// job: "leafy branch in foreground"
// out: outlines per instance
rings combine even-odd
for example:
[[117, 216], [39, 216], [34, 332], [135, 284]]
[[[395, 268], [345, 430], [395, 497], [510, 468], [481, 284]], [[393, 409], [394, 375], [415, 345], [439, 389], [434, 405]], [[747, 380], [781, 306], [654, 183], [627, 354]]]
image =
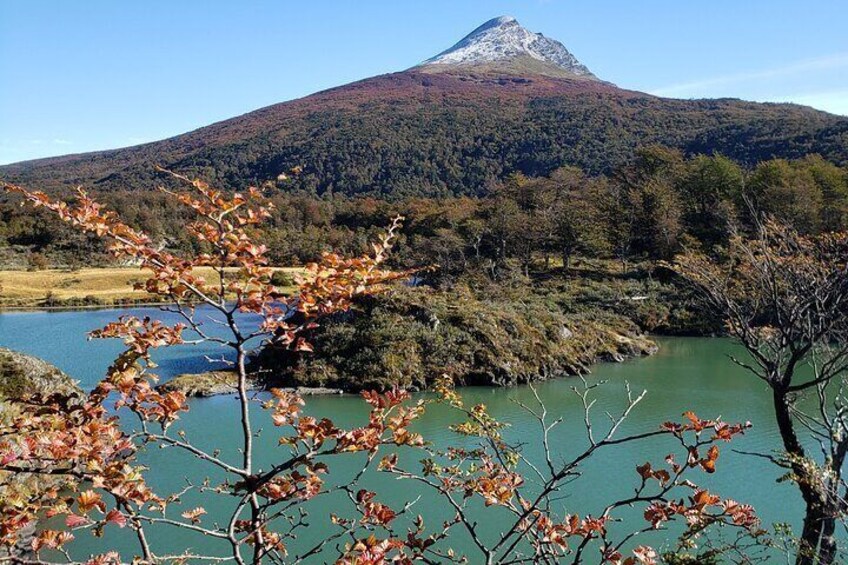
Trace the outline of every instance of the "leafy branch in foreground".
[[[729, 424], [686, 413], [686, 420], [634, 435], [619, 435], [622, 424], [644, 396], [628, 394], [627, 407], [600, 433], [591, 418], [593, 384], [574, 389], [585, 414], [586, 448], [570, 460], [560, 460], [548, 439], [560, 420], [550, 421], [543, 403], [526, 409], [539, 423], [545, 462], [534, 462], [504, 437], [504, 427], [481, 405], [467, 407], [446, 378], [438, 381], [438, 399], [460, 415], [456, 445], [439, 450], [412, 428], [430, 403], [400, 390], [362, 393], [369, 410], [366, 424], [344, 428], [329, 418], [304, 414], [304, 401], [295, 391], [275, 389], [261, 397], [249, 393], [248, 355], [271, 344], [308, 352], [311, 347], [302, 335], [329, 314], [349, 309], [355, 296], [385, 292], [389, 284], [413, 274], [383, 269], [401, 218], [396, 219], [368, 256], [350, 259], [327, 253], [298, 280], [298, 292], [288, 297], [273, 285], [265, 247], [254, 242], [254, 229], [269, 213], [261, 191], [227, 195], [202, 182], [164, 171], [192, 189], [173, 196], [194, 211], [197, 220], [185, 227], [203, 249], [194, 258], [181, 258], [154, 245], [149, 236], [128, 226], [81, 191], [76, 205], [51, 201], [45, 194], [6, 185], [34, 205], [49, 209], [74, 226], [107, 239], [115, 256], [135, 262], [152, 273], [140, 286], [170, 303], [182, 322], [171, 326], [148, 318], [122, 317], [91, 336], [121, 339], [127, 347], [93, 391], [79, 396], [34, 397], [15, 401], [21, 416], [0, 426], [0, 544], [16, 547], [26, 527], [39, 526], [25, 557], [0, 558], [10, 562], [73, 563], [73, 538], [86, 532], [102, 535], [127, 527], [138, 541], [132, 561], [145, 564], [174, 562], [297, 563], [313, 559], [348, 564], [463, 562], [516, 563], [572, 561], [629, 565], [657, 563], [657, 551], [645, 545], [633, 546], [636, 536], [680, 519], [686, 525], [686, 539], [696, 539], [707, 527], [727, 525], [755, 538], [761, 535], [753, 509], [699, 488], [688, 478], [694, 471], [715, 472], [720, 443], [744, 432], [747, 424]], [[239, 409], [232, 419], [240, 431], [240, 442], [209, 451], [173, 425], [190, 408], [183, 393], [158, 391], [151, 353], [158, 348], [210, 341], [230, 349]], [[661, 464], [647, 462], [637, 467], [633, 495], [607, 503], [597, 515], [560, 514], [559, 497], [588, 459], [610, 447], [662, 436], [682, 452]], [[187, 485], [177, 492], [157, 493], [149, 486], [138, 454], [151, 446], [168, 447], [199, 459], [222, 479], [198, 484], [187, 477]], [[359, 483], [366, 474], [379, 471], [433, 492], [453, 516], [432, 529], [413, 513], [415, 498], [392, 506]], [[325, 519], [326, 534], [315, 546], [297, 542], [306, 525], [311, 501], [332, 495], [342, 496], [350, 505]], [[227, 550], [170, 554], [158, 548], [152, 527], [184, 529], [216, 543], [208, 546]], [[260, 466], [255, 440], [262, 432], [253, 422], [258, 407], [265, 409], [281, 434], [273, 463]], [[611, 534], [609, 527], [620, 508], [641, 506], [646, 522], [628, 533]], [[326, 475], [338, 458], [351, 458], [358, 471], [348, 480], [332, 483]], [[188, 494], [229, 501], [226, 516], [183, 502]], [[480, 512], [498, 512], [500, 535], [493, 541], [479, 527]], [[89, 558], [91, 564], [117, 563], [128, 558], [115, 551]], [[224, 338], [206, 329], [209, 315], [227, 330]], [[470, 540], [473, 556], [456, 551], [454, 546], [461, 537]], [[194, 272], [197, 267], [212, 267], [218, 280], [208, 281]], [[408, 467], [409, 451], [424, 459], [421, 467]], [[45, 527], [58, 519], [65, 520], [62, 530]], [[259, 322], [244, 323], [244, 312]]]

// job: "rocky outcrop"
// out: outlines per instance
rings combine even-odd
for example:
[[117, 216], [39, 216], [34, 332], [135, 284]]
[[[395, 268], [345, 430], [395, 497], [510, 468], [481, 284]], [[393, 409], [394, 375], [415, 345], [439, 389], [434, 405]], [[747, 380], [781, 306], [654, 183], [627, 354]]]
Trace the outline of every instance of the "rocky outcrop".
[[620, 362], [628, 358], [653, 354], [658, 346], [635, 323], [622, 316], [602, 311], [566, 312], [557, 306], [555, 297], [537, 296], [529, 292], [513, 296], [457, 288], [447, 291], [420, 287], [396, 289], [391, 295], [361, 299], [354, 311], [325, 319], [309, 339], [314, 345], [314, 353], [302, 355], [283, 349], [267, 349], [257, 357], [251, 368], [276, 382], [289, 386], [326, 386], [353, 392], [365, 389], [383, 390], [396, 386], [412, 390], [425, 390], [439, 375], [448, 374], [460, 385], [511, 386], [562, 376], [587, 373], [592, 364], [604, 361]]
[[510, 70], [514, 68], [508, 65], [516, 63], [525, 65], [535, 63], [531, 68], [543, 74], [551, 73], [555, 76], [593, 80], [599, 79], [558, 41], [530, 31], [519, 24], [515, 18], [508, 16], [502, 16], [489, 20], [477, 28], [449, 49], [427, 60], [417, 68], [426, 71], [438, 71], [453, 67], [495, 69], [500, 66]]
[[0, 398], [12, 399], [35, 395], [64, 394], [62, 395], [78, 394], [82, 392], [76, 381], [51, 364], [36, 357], [0, 347]]
[[[76, 382], [53, 365], [36, 357], [0, 347], [0, 423], [14, 419], [21, 409], [12, 401], [37, 395], [81, 395], [82, 391]], [[10, 552], [0, 547], [0, 559], [28, 559], [36, 557], [30, 553], [31, 541], [36, 531], [36, 525], [32, 524], [21, 533], [19, 543]], [[39, 484], [63, 486], [61, 480], [57, 478], [38, 478]], [[24, 480], [35, 480], [30, 477]], [[4, 493], [0, 489], [0, 497]]]
[[[237, 392], [237, 374], [231, 370], [222, 370], [193, 374], [181, 374], [157, 387], [160, 392], [179, 391], [189, 397], [209, 397], [218, 395], [233, 394]], [[339, 394], [343, 393], [340, 389], [321, 387], [276, 387], [296, 391], [304, 396], [317, 395]], [[261, 382], [252, 378], [248, 383], [248, 390], [255, 391], [273, 387], [273, 383]]]
[[[192, 374], [180, 374], [158, 386], [157, 389], [161, 392], [179, 391], [189, 397], [205, 397], [235, 393], [237, 389], [237, 377], [235, 372], [230, 370], [221, 370]], [[248, 390], [258, 390], [262, 387], [252, 379], [248, 384]]]

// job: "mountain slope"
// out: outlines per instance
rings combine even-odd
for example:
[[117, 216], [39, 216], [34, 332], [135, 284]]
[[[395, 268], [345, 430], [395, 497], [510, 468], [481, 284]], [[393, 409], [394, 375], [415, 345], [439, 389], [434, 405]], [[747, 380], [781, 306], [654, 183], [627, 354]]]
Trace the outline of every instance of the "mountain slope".
[[[206, 178], [230, 189], [274, 179], [297, 164], [305, 169], [296, 182], [298, 187], [318, 193], [369, 194], [387, 196], [475, 194], [483, 192], [491, 182], [517, 170], [529, 175], [545, 174], [562, 165], [576, 165], [592, 173], [606, 172], [625, 161], [639, 145], [661, 143], [690, 153], [717, 151], [748, 165], [774, 156], [794, 158], [814, 151], [839, 164], [848, 164], [848, 119], [789, 104], [762, 104], [731, 100], [673, 100], [625, 90], [587, 75], [576, 75], [556, 62], [509, 49], [526, 43], [510, 41], [494, 59], [476, 56], [456, 64], [428, 62], [404, 72], [379, 76], [262, 109], [165, 140], [129, 148], [37, 160], [0, 167], [0, 178], [53, 191], [84, 184], [97, 189], [152, 189], [157, 178], [152, 167], [157, 164]], [[461, 43], [434, 59], [462, 51]]]

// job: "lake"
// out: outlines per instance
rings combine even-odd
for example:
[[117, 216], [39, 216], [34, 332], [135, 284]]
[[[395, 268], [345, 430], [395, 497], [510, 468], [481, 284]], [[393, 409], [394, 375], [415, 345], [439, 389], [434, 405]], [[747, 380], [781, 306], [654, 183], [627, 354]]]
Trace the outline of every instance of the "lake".
[[[702, 417], [720, 417], [729, 422], [750, 420], [755, 426], [731, 445], [742, 451], [770, 452], [781, 447], [766, 387], [727, 358], [736, 348], [728, 339], [702, 338], [660, 338], [660, 351], [654, 356], [616, 364], [595, 365], [588, 382], [609, 381], [597, 390], [597, 421], [602, 423], [604, 410], [615, 411], [625, 405], [625, 381], [637, 392], [646, 389], [649, 393], [625, 425], [624, 432], [648, 431], [667, 420], [679, 420], [683, 411], [692, 409]], [[122, 315], [151, 316], [174, 321], [173, 316], [151, 309], [0, 313], [0, 345], [41, 357], [80, 381], [83, 388], [93, 387], [121, 347], [116, 341], [86, 341], [86, 333]], [[801, 516], [801, 499], [792, 485], [775, 483], [781, 472], [763, 459], [739, 454], [724, 446], [715, 475], [693, 474], [695, 481], [727, 497], [754, 505], [765, 524], [789, 521], [797, 531]], [[637, 484], [635, 466], [649, 459], [659, 464], [666, 453], [677, 451], [667, 437], [656, 441], [611, 448], [584, 466], [584, 476], [569, 486], [560, 511], [597, 514], [609, 500], [629, 495]], [[239, 436], [237, 406], [233, 396], [194, 400], [179, 425], [191, 439], [204, 447], [222, 447], [222, 458], [236, 461]], [[538, 424], [515, 403], [533, 401], [529, 386], [509, 389], [471, 388], [460, 390], [467, 401], [487, 403], [493, 415], [510, 424], [507, 438], [526, 442], [525, 451], [532, 459], [541, 456]], [[565, 422], [551, 439], [555, 455], [565, 457], [579, 452], [586, 443], [580, 404], [571, 387], [581, 382], [576, 378], [561, 378], [536, 385], [552, 417], [562, 416]], [[141, 456], [150, 469], [147, 478], [156, 492], [167, 493], [184, 487], [187, 477], [198, 483], [209, 473], [207, 466], [170, 450], [152, 449]], [[176, 374], [218, 367], [208, 360], [221, 357], [224, 350], [217, 346], [182, 346], [157, 353], [158, 373], [165, 379]], [[367, 413], [363, 402], [354, 396], [307, 397], [307, 411], [316, 415], [330, 415], [339, 426], [362, 424]], [[153, 530], [154, 544], [176, 553], [188, 547], [208, 552], [217, 550], [214, 542], [179, 529]], [[129, 558], [136, 547], [127, 531], [103, 540], [80, 534], [73, 545], [75, 558], [109, 549], [121, 549]], [[433, 406], [416, 428], [439, 446], [457, 440], [446, 428], [454, 419], [444, 406]], [[318, 540], [330, 530], [321, 527], [330, 511], [343, 513], [344, 501], [327, 497], [312, 506], [310, 527], [303, 530], [297, 544]], [[382, 501], [393, 503], [412, 499], [419, 493], [406, 482], [387, 481], [385, 475], [367, 476], [365, 486], [379, 484]], [[275, 459], [277, 435], [263, 411], [256, 409], [257, 426], [266, 430], [258, 442], [260, 465], [267, 468]], [[433, 526], [449, 514], [430, 497], [424, 497], [415, 507]], [[227, 509], [227, 504], [188, 497], [183, 502], [186, 510], [201, 504], [209, 511], [210, 522]], [[341, 480], [354, 469], [349, 459], [332, 467], [331, 481]], [[639, 541], [661, 545], [671, 534], [658, 531]], [[623, 514], [625, 527], [644, 524], [639, 513]], [[497, 513], [489, 515], [489, 535], [497, 534]], [[457, 538], [455, 546], [467, 550], [467, 540]]]

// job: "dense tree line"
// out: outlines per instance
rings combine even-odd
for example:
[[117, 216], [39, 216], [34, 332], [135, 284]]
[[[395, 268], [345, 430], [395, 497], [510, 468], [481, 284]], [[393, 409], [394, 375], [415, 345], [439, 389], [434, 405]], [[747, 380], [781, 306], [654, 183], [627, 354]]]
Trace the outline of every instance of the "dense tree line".
[[[656, 145], [639, 149], [629, 163], [608, 175], [590, 176], [575, 167], [562, 167], [543, 177], [528, 177], [516, 172], [501, 182], [489, 183], [484, 197], [409, 198], [395, 201], [366, 197], [318, 197], [299, 191], [265, 186], [276, 209], [262, 233], [276, 265], [299, 265], [313, 260], [329, 248], [352, 254], [365, 250], [375, 233], [397, 213], [407, 217], [397, 255], [405, 264], [438, 263], [442, 277], [476, 269], [497, 278], [514, 269], [527, 273], [536, 265], [568, 267], [574, 256], [613, 258], [625, 266], [628, 262], [645, 259], [668, 259], [685, 247], [706, 249], [725, 244], [733, 228], [749, 229], [753, 210], [768, 213], [807, 234], [845, 229], [848, 224], [848, 171], [814, 155], [791, 161], [776, 159], [761, 162], [748, 171], [721, 154], [685, 157], [681, 152]], [[21, 210], [11, 199], [0, 206], [0, 236], [8, 245], [28, 252], [30, 257], [48, 257], [54, 264], [76, 265], [108, 260], [99, 240], [77, 234], [45, 215]], [[121, 212], [128, 222], [152, 234], [165, 247], [191, 252], [197, 244], [185, 236], [182, 228], [188, 220], [184, 209], [163, 194], [119, 192], [104, 194], [107, 205]]]

